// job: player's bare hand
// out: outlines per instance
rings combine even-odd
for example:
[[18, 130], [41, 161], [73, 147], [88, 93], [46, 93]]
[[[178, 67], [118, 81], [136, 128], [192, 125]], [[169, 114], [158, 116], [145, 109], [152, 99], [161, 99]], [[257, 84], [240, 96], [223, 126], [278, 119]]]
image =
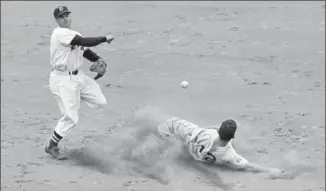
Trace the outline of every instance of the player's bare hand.
[[284, 171], [285, 170], [281, 170], [277, 168], [272, 168], [269, 172], [270, 176], [273, 178], [277, 178], [283, 175]]
[[107, 36], [106, 37], [106, 42], [110, 44], [114, 39], [114, 36], [110, 35], [109, 35]]

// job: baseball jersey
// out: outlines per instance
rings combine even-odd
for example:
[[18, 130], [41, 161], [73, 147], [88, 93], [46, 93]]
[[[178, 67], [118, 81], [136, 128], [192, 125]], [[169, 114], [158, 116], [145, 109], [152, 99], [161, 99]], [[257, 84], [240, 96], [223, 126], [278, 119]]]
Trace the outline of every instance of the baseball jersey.
[[214, 141], [219, 137], [216, 126], [211, 128], [198, 128], [201, 130], [189, 137], [188, 143], [189, 151], [193, 157], [197, 160], [204, 162], [208, 162], [213, 163], [220, 165], [228, 165], [236, 169], [240, 169], [244, 168], [248, 161], [244, 158], [238, 154], [232, 146], [232, 140], [228, 142], [227, 146], [221, 147], [214, 145]]
[[70, 44], [76, 35], [82, 36], [81, 34], [75, 31], [68, 28], [64, 28], [58, 27], [53, 30], [51, 37], [50, 44], [50, 64], [52, 65], [53, 69], [60, 71], [74, 71], [76, 70], [82, 65], [83, 61], [83, 57], [84, 47], [80, 46], [71, 46]]

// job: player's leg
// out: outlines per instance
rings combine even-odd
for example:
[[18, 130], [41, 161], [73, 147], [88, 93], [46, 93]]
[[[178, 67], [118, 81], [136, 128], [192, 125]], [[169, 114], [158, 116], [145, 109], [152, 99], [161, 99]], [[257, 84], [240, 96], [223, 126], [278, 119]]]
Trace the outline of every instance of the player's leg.
[[106, 99], [101, 90], [100, 87], [95, 80], [83, 74], [80, 74], [84, 76], [82, 76], [81, 91], [81, 98], [84, 103], [89, 107], [93, 108], [97, 108], [107, 104], [107, 103]]
[[46, 152], [52, 155], [53, 157], [58, 158], [60, 157], [60, 153], [58, 147], [59, 141], [63, 139], [67, 135], [68, 135], [72, 128], [75, 127], [78, 121], [78, 111], [80, 107], [80, 88], [78, 83], [76, 80], [76, 76], [58, 76], [52, 74], [50, 78], [50, 89], [54, 96], [61, 112], [62, 116], [59, 120], [55, 128], [51, 138], [48, 143], [46, 147]]
[[198, 126], [188, 121], [180, 119], [176, 117], [174, 117], [167, 120], [167, 121], [157, 126], [158, 130], [158, 131], [161, 135], [162, 136], [166, 138], [167, 137], [171, 137], [172, 135], [184, 142], [186, 143], [188, 137], [190, 137], [193, 130], [197, 128], [198, 128]]

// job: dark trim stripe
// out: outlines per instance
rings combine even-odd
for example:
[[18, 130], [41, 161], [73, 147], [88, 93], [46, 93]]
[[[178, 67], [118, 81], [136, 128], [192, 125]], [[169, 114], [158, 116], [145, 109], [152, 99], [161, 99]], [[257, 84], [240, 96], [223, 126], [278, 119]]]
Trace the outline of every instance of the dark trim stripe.
[[57, 134], [55, 130], [53, 134], [59, 141], [64, 137], [60, 136], [58, 133]]
[[52, 139], [51, 137], [52, 141], [54, 141], [56, 143], [60, 142], [53, 136], [52, 135]]

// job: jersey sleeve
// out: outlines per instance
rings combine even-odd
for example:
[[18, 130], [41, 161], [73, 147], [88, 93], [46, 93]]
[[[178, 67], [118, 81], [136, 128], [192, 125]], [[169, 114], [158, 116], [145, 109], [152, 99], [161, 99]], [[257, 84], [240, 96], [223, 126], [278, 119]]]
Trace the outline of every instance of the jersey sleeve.
[[245, 168], [245, 167], [249, 162], [248, 160], [238, 154], [232, 146], [231, 143], [226, 154], [223, 158], [224, 162], [229, 166], [230, 166], [235, 169], [241, 169]]
[[71, 41], [77, 36], [75, 35], [80, 35], [79, 33], [70, 29], [66, 28], [60, 28], [60, 30], [58, 32], [58, 39], [61, 45], [62, 44], [64, 46], [70, 46]]

